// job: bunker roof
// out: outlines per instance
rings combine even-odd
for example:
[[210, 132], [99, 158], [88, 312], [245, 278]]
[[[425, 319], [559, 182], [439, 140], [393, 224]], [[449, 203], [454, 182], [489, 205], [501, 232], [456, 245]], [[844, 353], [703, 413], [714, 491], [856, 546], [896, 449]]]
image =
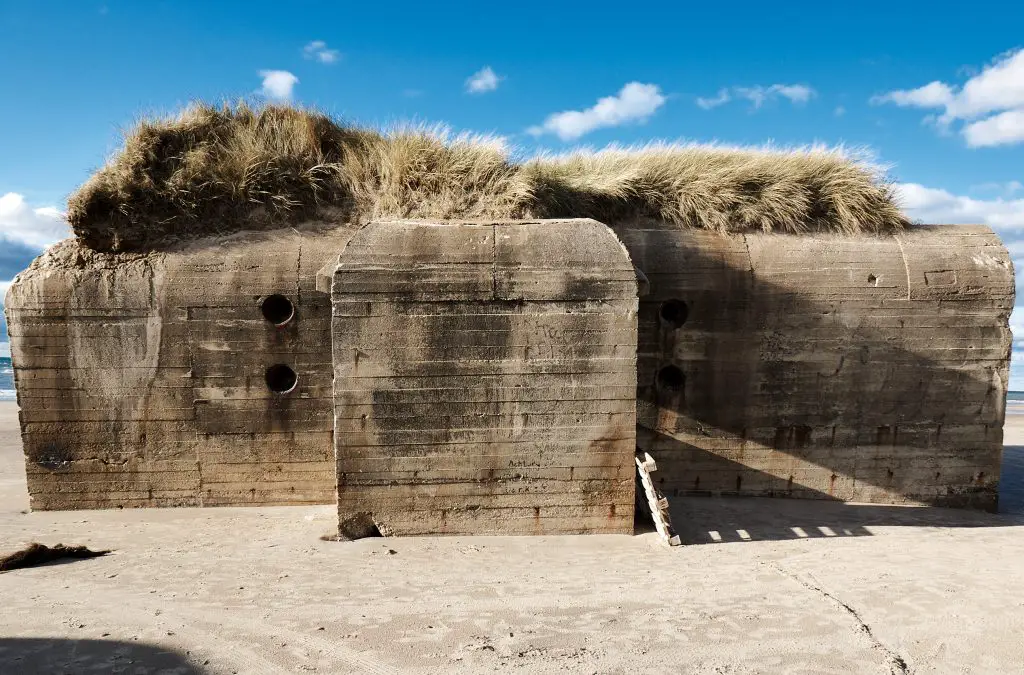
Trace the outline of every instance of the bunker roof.
[[589, 217], [608, 223], [641, 220], [726, 233], [746, 231], [872, 233], [897, 231], [907, 224], [881, 167], [838, 148], [810, 147], [787, 150], [680, 144], [575, 151], [517, 160], [501, 140], [492, 137], [448, 134], [438, 128], [406, 127], [384, 132], [347, 126], [315, 111], [280, 105], [254, 107], [242, 103], [220, 107], [197, 103], [172, 117], [142, 120], [126, 133], [123, 147], [69, 198], [67, 218], [83, 244], [99, 251], [146, 251], [191, 238], [248, 230], [274, 229], [312, 220], [354, 224], [377, 218], [499, 219]]

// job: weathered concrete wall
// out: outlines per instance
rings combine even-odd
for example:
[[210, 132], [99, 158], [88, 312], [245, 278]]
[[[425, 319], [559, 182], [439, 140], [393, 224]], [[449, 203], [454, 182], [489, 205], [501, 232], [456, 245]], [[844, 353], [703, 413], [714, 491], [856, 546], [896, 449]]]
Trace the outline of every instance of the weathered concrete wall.
[[634, 269], [624, 248], [607, 227], [590, 219], [493, 224], [375, 223], [357, 232], [342, 255], [332, 286], [336, 441], [340, 530], [343, 536], [365, 536], [376, 529], [385, 534], [450, 534], [631, 533], [633, 529], [635, 427], [637, 286]]
[[1007, 321], [1014, 302], [1013, 272], [1006, 250], [989, 228], [961, 226], [915, 228], [896, 237], [797, 236], [752, 234], [731, 237], [627, 225], [614, 228], [650, 281], [650, 294], [640, 300], [638, 445], [657, 459], [659, 487], [668, 494], [784, 495], [876, 502], [907, 502], [990, 507], [995, 506], [1011, 340]]
[[[918, 502], [991, 507], [995, 502], [1011, 337], [1006, 323], [1013, 304], [1013, 277], [1007, 252], [987, 227], [920, 227], [895, 237], [747, 235], [731, 237], [628, 223], [612, 226], [651, 285], [639, 308], [638, 397], [639, 444], [658, 460], [660, 489], [667, 493], [784, 495], [884, 502]], [[8, 294], [7, 306], [33, 509], [160, 505], [330, 503], [335, 497], [330, 297], [314, 291], [316, 272], [341, 252], [350, 234], [318, 235], [286, 232], [196, 242], [188, 249], [148, 255], [103, 255], [72, 248], [21, 275]], [[282, 294], [296, 305], [293, 320], [278, 328], [262, 317], [259, 302], [271, 294]], [[295, 390], [278, 395], [267, 390], [265, 371], [274, 364], [290, 365], [299, 377]], [[524, 386], [550, 386], [540, 372]]]
[[[23, 273], [11, 288], [7, 304], [32, 509], [58, 509], [127, 506], [329, 503], [335, 492], [332, 440], [329, 296], [315, 292], [315, 271], [344, 246], [349, 233], [322, 236], [290, 232], [197, 242], [188, 249], [144, 256], [103, 255], [72, 248]], [[264, 380], [268, 366], [285, 364], [297, 373], [298, 385], [289, 393], [272, 393]], [[278, 293], [295, 307], [292, 319], [279, 327], [262, 315], [261, 301]]]

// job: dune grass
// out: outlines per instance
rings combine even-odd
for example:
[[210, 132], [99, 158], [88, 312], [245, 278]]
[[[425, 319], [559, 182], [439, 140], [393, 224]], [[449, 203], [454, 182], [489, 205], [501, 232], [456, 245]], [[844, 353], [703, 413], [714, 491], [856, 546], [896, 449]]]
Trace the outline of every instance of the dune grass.
[[242, 103], [218, 107], [197, 103], [172, 118], [143, 120], [125, 134], [124, 147], [69, 198], [68, 221], [85, 244], [97, 250], [146, 250], [179, 240], [246, 229], [266, 229], [318, 218], [353, 224], [381, 217], [438, 218], [498, 218], [591, 217], [610, 224], [636, 219], [655, 219], [676, 227], [718, 231], [842, 232], [847, 233], [895, 231], [907, 224], [881, 169], [840, 149], [816, 148], [782, 150], [670, 144], [576, 152], [517, 161], [499, 140], [481, 136], [452, 136], [436, 128], [400, 128], [386, 133], [344, 126], [315, 111], [275, 105], [254, 107]]

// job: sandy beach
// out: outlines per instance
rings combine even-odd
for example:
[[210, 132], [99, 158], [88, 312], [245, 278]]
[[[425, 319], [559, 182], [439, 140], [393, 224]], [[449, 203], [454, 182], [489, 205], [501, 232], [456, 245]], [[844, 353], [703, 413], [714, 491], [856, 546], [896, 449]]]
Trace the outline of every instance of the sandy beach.
[[[321, 541], [334, 525], [332, 507], [172, 509], [28, 513], [15, 404], [0, 402], [0, 547], [5, 553], [31, 541], [115, 549], [111, 556], [0, 573], [0, 672], [248, 673], [461, 672], [487, 671], [609, 673], [629, 672], [786, 673], [1020, 672], [1024, 652], [1024, 515], [764, 499], [679, 499], [673, 515], [687, 545], [669, 550], [651, 533], [634, 536], [365, 539], [352, 543]], [[1024, 481], [1024, 453], [1012, 449], [1006, 466], [1017, 487], [1002, 500], [1015, 510]], [[1024, 416], [1009, 416], [1007, 443], [1024, 443]]]

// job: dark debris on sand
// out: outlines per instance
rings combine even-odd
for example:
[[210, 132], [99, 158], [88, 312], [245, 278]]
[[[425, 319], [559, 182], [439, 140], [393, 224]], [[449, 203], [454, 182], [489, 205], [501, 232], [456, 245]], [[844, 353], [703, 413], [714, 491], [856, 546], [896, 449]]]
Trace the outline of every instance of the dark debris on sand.
[[112, 552], [108, 550], [95, 551], [83, 546], [66, 546], [62, 544], [57, 544], [52, 547], [37, 543], [31, 543], [26, 547], [9, 555], [0, 557], [0, 573], [17, 569], [36, 566], [62, 559], [85, 559], [102, 556]]

